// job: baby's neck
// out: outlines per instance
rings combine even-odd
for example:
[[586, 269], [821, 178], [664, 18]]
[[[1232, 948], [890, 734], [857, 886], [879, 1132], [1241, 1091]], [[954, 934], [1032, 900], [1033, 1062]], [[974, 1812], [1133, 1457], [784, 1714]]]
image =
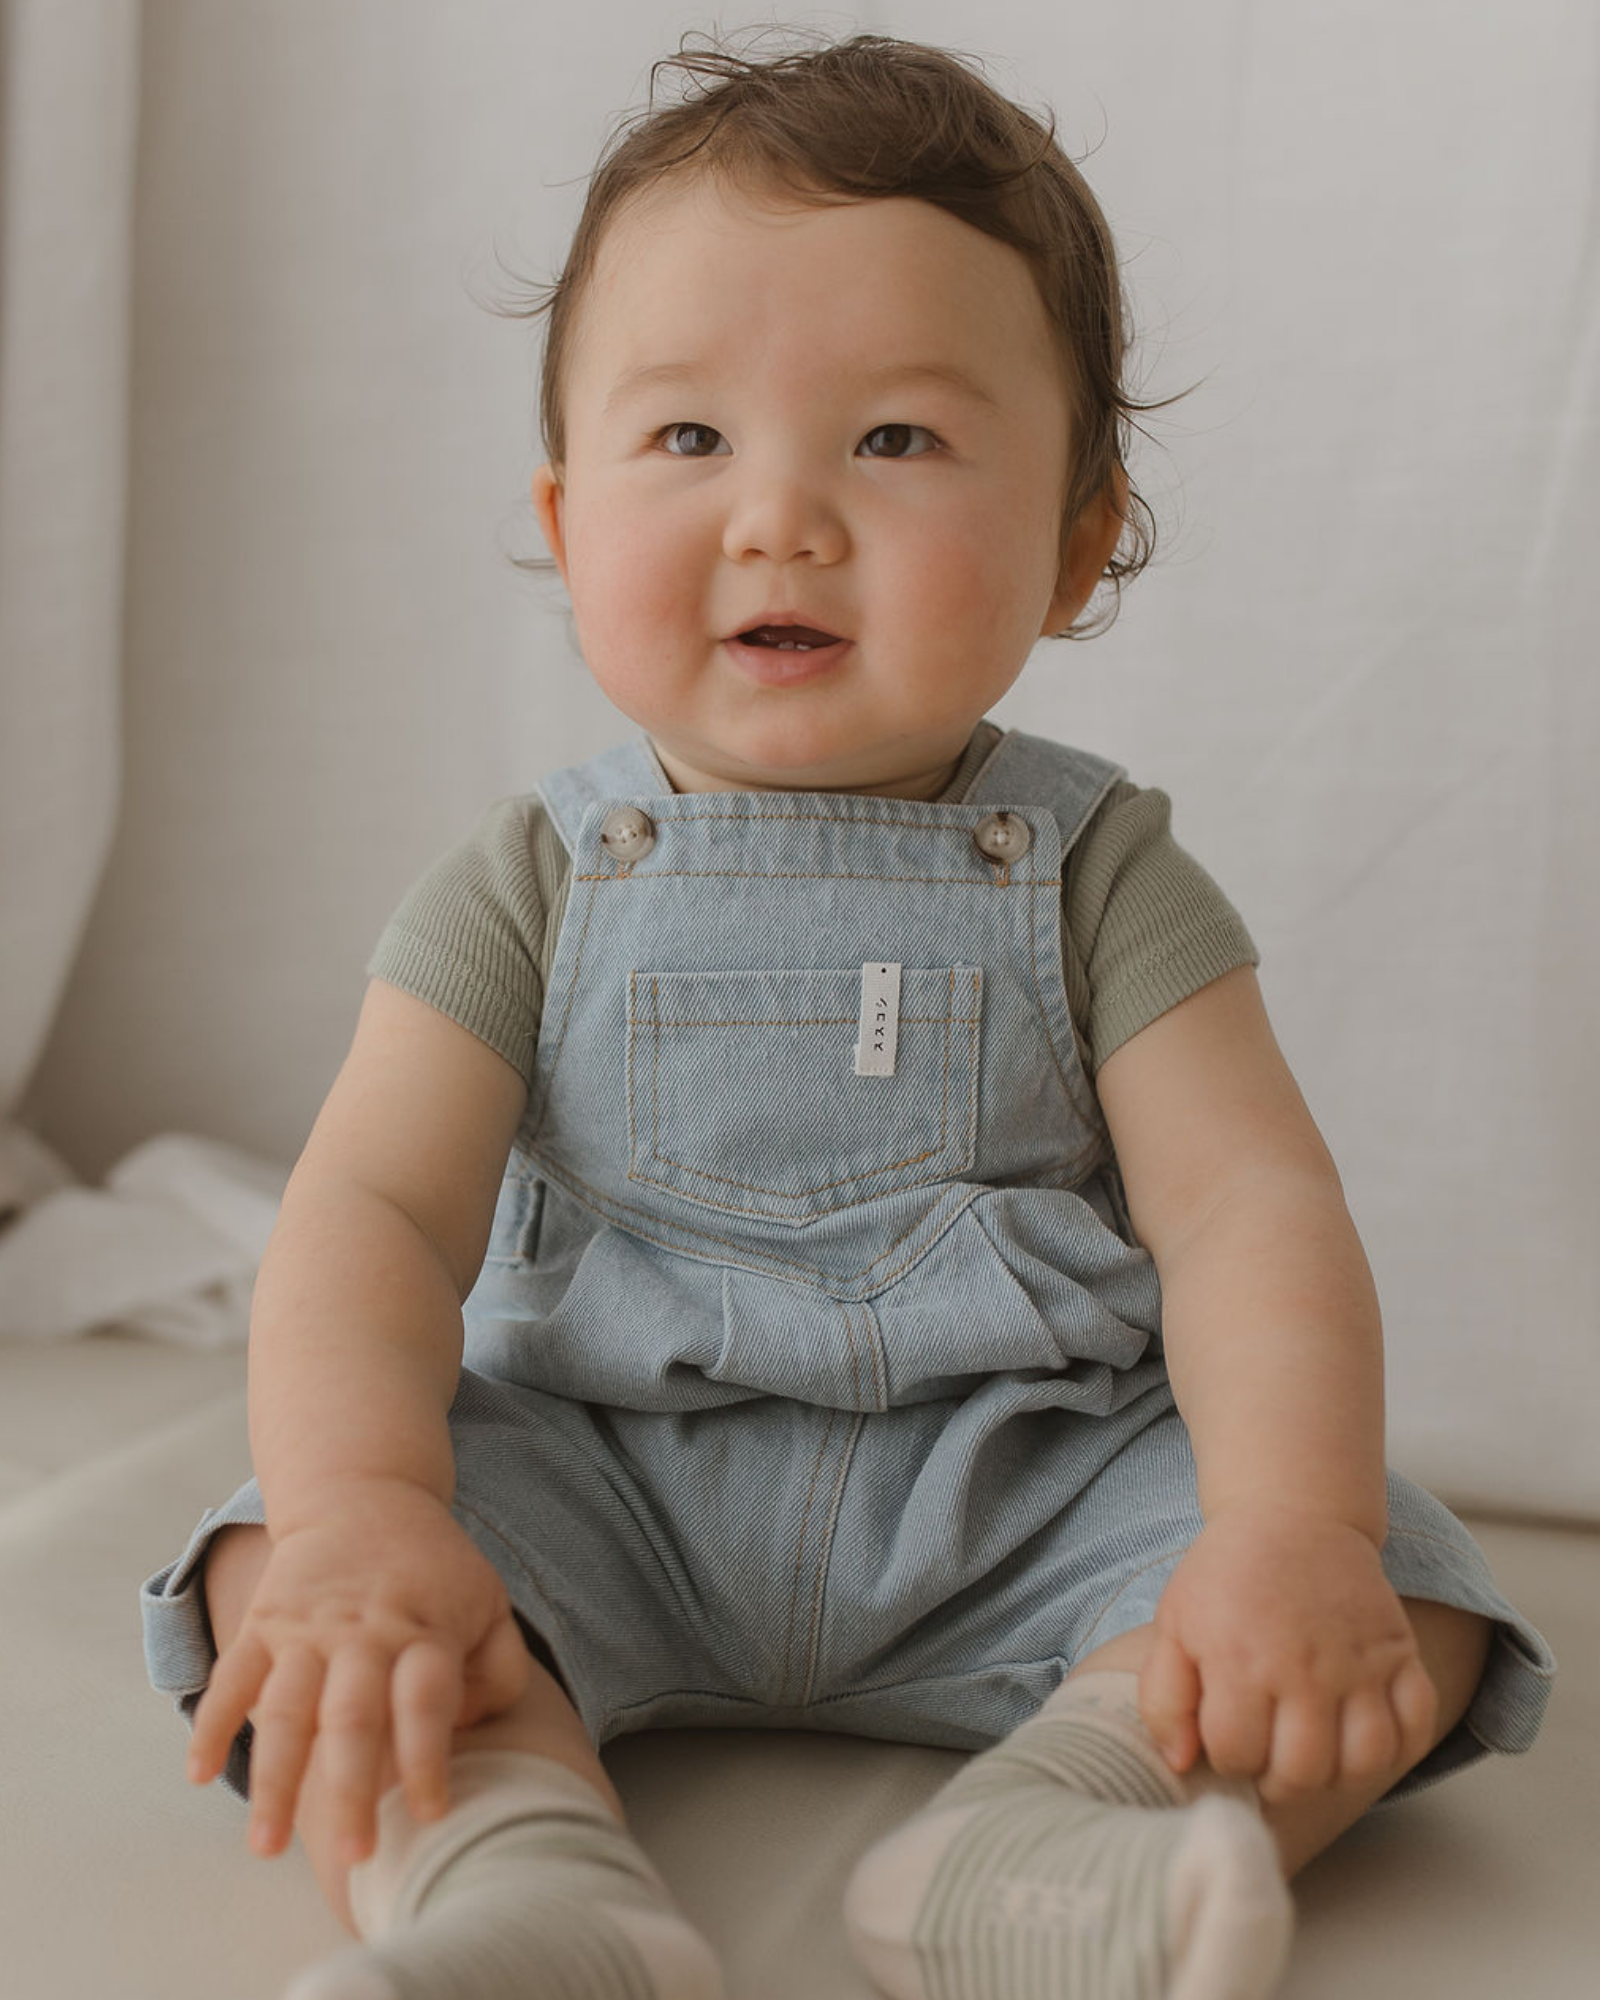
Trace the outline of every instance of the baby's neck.
[[738, 781], [700, 773], [668, 756], [652, 741], [656, 758], [675, 793], [718, 791], [821, 791], [853, 796], [938, 800], [949, 787], [966, 753], [966, 745], [951, 759], [927, 770], [869, 786], [785, 785], [772, 780]]

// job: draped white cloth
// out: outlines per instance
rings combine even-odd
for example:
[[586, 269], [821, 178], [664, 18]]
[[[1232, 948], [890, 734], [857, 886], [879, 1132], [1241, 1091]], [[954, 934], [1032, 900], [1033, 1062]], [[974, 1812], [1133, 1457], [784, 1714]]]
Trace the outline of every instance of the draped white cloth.
[[[1390, 1458], [1456, 1504], [1600, 1515], [1592, 1416], [1599, 1395], [1600, 815], [1595, 538], [1600, 525], [1600, 203], [1595, 161], [1600, 22], [1591, 0], [1170, 6], [919, 3], [883, 29], [980, 56], [996, 86], [1057, 121], [1109, 211], [1143, 329], [1144, 394], [1201, 386], [1152, 425], [1135, 467], [1164, 524], [1163, 553], [1103, 640], [1042, 648], [997, 718], [1108, 753], [1174, 797], [1174, 829], [1238, 904], [1263, 951], [1261, 978], [1278, 1035], [1339, 1166], [1378, 1279], [1390, 1342]], [[558, 18], [516, 0], [161, 1], [144, 7], [129, 532], [118, 544], [133, 6], [10, 5], [1, 341], [5, 686], [0, 772], [4, 1097], [88, 1179], [174, 1129], [277, 1163], [294, 1157], [348, 1040], [369, 947], [409, 880], [499, 796], [628, 728], [584, 679], [554, 592], [511, 575], [502, 548], [543, 553], [521, 498], [537, 454], [534, 347], [471, 302], [502, 287], [494, 255], [541, 281], [558, 271], [600, 141], [683, 32], [680, 10], [635, 1]], [[113, 101], [99, 116], [16, 75], [92, 15], [117, 27], [83, 63]], [[98, 904], [83, 928], [114, 802], [118, 546], [127, 550], [122, 812]], [[69, 220], [57, 151], [94, 163], [99, 179]], [[884, 28], [870, 8], [823, 31]], [[98, 273], [97, 310], [65, 303]]]

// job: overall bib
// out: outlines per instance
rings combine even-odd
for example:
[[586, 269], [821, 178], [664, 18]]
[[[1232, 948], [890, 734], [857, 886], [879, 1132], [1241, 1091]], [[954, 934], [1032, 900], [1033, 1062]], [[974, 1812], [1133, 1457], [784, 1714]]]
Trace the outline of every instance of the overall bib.
[[[595, 1741], [657, 1725], [820, 1728], [976, 1750], [1025, 1721], [1079, 1657], [1151, 1616], [1167, 1577], [1201, 1527], [1191, 1454], [1164, 1368], [1157, 1270], [1134, 1238], [1109, 1137], [1075, 1042], [1061, 967], [1063, 859], [1122, 769], [1091, 754], [1011, 730], [955, 803], [816, 793], [674, 793], [646, 738], [633, 739], [540, 781], [574, 869], [544, 1002], [535, 1074], [466, 1321], [464, 1368], [450, 1416], [458, 1479], [453, 1512], [499, 1570], [526, 1629], [538, 1634]], [[1532, 1741], [1554, 1666], [1540, 1636], [1503, 1600], [1467, 1530], [1423, 1489], [1391, 1474], [1390, 1580], [1399, 1592], [1461, 1603], [1504, 1621], [1470, 1719], [1397, 1793], [1484, 1753]], [[207, 1534], [261, 1512], [252, 1480], [144, 1590], [152, 1679], [171, 1688], [202, 1665], [156, 1612], [184, 1595]], [[247, 1741], [228, 1778], [246, 1784]]]

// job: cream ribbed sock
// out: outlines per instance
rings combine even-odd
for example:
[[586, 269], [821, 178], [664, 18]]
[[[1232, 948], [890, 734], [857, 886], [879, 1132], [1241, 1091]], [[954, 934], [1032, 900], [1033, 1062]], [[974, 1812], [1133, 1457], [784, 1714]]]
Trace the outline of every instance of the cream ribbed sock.
[[879, 1988], [896, 2000], [1162, 2000], [1261, 2000], [1274, 1989], [1287, 1957], [1293, 1914], [1275, 1843], [1261, 1820], [1253, 1786], [1204, 1771], [1194, 1778], [1171, 1771], [1138, 1715], [1136, 1674], [1107, 1670], [1066, 1680], [1029, 1721], [963, 1767], [917, 1815], [866, 1851], [846, 1886], [844, 1913], [851, 1951]]
[[452, 1809], [439, 1821], [414, 1821], [398, 1784], [379, 1801], [377, 1848], [348, 1878], [352, 1914], [365, 1944], [314, 1965], [292, 1983], [283, 2000], [723, 2000], [722, 1975], [712, 1948], [677, 1907], [663, 1879], [602, 1796], [576, 1772], [551, 1759], [514, 1750], [458, 1753], [448, 1767]]

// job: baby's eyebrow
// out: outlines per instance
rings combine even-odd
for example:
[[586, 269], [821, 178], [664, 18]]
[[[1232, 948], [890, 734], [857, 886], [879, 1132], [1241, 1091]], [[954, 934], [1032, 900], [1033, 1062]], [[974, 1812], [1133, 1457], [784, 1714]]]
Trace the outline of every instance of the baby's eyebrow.
[[[934, 361], [890, 362], [874, 369], [862, 371], [860, 379], [868, 388], [880, 388], [892, 382], [925, 381], [954, 389], [970, 399], [998, 412], [1001, 407], [996, 397], [970, 373], [953, 364]], [[647, 388], [673, 383], [689, 383], [701, 378], [703, 371], [691, 362], [666, 362], [637, 367], [622, 374], [609, 393], [602, 408], [607, 415], [628, 399]]]

